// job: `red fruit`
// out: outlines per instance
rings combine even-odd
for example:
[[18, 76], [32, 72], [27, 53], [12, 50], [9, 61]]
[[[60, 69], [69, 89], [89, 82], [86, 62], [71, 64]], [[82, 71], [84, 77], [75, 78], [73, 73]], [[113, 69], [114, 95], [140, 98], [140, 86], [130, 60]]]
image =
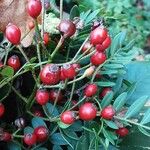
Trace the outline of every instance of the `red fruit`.
[[90, 60], [93, 65], [97, 66], [104, 63], [106, 59], [106, 55], [104, 53], [100, 52], [96, 52], [91, 56]]
[[87, 85], [84, 91], [84, 95], [87, 97], [91, 97], [91, 96], [95, 95], [98, 89], [96, 84], [91, 84]]
[[65, 64], [64, 66], [63, 64], [62, 71], [65, 77], [69, 79], [73, 79], [75, 77], [76, 73], [75, 69], [72, 65], [68, 64]]
[[[51, 90], [49, 94], [49, 98], [51, 102], [54, 102], [57, 97], [58, 97], [57, 102], [59, 102], [63, 100], [63, 95], [61, 91], [60, 92], [57, 90]], [[59, 95], [58, 96], [58, 94], [59, 94]]]
[[58, 66], [54, 64], [48, 64], [44, 66], [40, 73], [40, 78], [43, 83], [46, 84], [52, 85], [58, 83], [60, 78], [60, 71]]
[[64, 33], [62, 34], [66, 37], [71, 37], [73, 34], [74, 36], [74, 34], [76, 31], [76, 27], [74, 23], [72, 21], [68, 20], [62, 20], [59, 25], [58, 28], [61, 33]]
[[37, 89], [36, 95], [36, 99], [37, 103], [41, 105], [45, 105], [49, 100], [49, 92], [47, 90], [43, 89], [39, 89], [38, 91]]
[[115, 114], [115, 111], [113, 107], [112, 106], [108, 106], [104, 108], [101, 112], [101, 117], [104, 119], [111, 120]]
[[87, 121], [89, 121], [95, 118], [96, 116], [97, 110], [93, 103], [87, 102], [83, 104], [79, 109], [79, 115], [80, 119]]
[[24, 139], [23, 139], [25, 144], [29, 146], [31, 146], [35, 144], [36, 142], [36, 136], [33, 132], [33, 134], [29, 133], [24, 135]]
[[29, 0], [27, 6], [27, 11], [30, 16], [35, 19], [40, 15], [42, 9], [42, 5], [40, 0]]
[[109, 88], [104, 88], [100, 94], [100, 98], [106, 97], [105, 96], [106, 94], [112, 91], [112, 89], [108, 87]]
[[12, 135], [11, 134], [7, 132], [3, 132], [2, 135], [2, 136], [1, 140], [5, 142], [8, 142], [12, 140]]
[[21, 64], [18, 56], [15, 55], [11, 56], [8, 60], [7, 65], [13, 68], [14, 70], [15, 71], [16, 71], [20, 68]]
[[90, 43], [94, 45], [95, 46], [98, 44], [102, 44], [107, 37], [108, 33], [106, 29], [102, 27], [98, 27], [92, 31], [90, 35]]
[[75, 70], [76, 71], [77, 71], [81, 68], [80, 65], [81, 64], [76, 63], [72, 64], [72, 65]]
[[102, 75], [100, 74], [96, 74], [95, 78], [96, 77], [98, 79], [102, 78]]
[[[90, 50], [88, 50], [89, 49], [93, 46], [90, 44], [90, 42], [86, 42], [84, 45], [82, 49], [82, 53], [84, 53], [86, 50], [87, 52], [85, 54], [89, 54], [90, 53]], [[88, 50], [88, 51], [87, 51]]]
[[15, 25], [11, 24], [10, 24], [6, 26], [5, 34], [7, 39], [13, 44], [16, 45], [20, 44], [21, 36], [21, 32], [19, 28]]
[[129, 131], [127, 128], [123, 127], [121, 128], [120, 128], [116, 130], [116, 134], [117, 134], [121, 137], [123, 137], [127, 135], [128, 135]]
[[39, 110], [34, 110], [33, 114], [36, 116], [41, 117], [43, 117], [43, 115], [41, 111]]
[[44, 33], [43, 38], [44, 45], [48, 45], [49, 41], [49, 34], [48, 33]]
[[63, 123], [67, 124], [71, 124], [74, 123], [75, 119], [74, 113], [71, 111], [66, 111], [62, 113], [60, 117], [60, 119]]
[[36, 136], [36, 140], [39, 142], [43, 142], [47, 140], [49, 133], [48, 129], [44, 126], [40, 126], [34, 129], [34, 133]]
[[0, 105], [0, 117], [2, 117], [5, 111], [5, 108], [3, 104], [1, 102]]
[[100, 44], [96, 45], [96, 50], [100, 52], [104, 52], [105, 50], [106, 49], [110, 46], [111, 42], [111, 38], [108, 36], [102, 44]]
[[31, 22], [28, 22], [28, 27], [31, 31], [35, 26], [35, 25], [33, 21], [29, 21]]
[[83, 76], [88, 77], [92, 75], [95, 69], [95, 66], [90, 66], [92, 67], [87, 68], [84, 73]]
[[63, 70], [61, 67], [60, 76], [60, 80], [62, 80], [63, 81], [67, 79], [62, 70]]

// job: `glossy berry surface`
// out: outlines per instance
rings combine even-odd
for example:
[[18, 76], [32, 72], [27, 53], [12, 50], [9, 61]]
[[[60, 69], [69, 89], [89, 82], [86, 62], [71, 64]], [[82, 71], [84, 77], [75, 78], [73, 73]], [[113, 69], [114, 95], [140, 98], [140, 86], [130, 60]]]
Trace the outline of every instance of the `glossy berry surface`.
[[108, 106], [106, 107], [103, 109], [102, 109], [101, 113], [101, 117], [104, 119], [111, 120], [115, 114], [115, 111], [113, 107], [112, 106]]
[[49, 100], [49, 92], [47, 90], [43, 89], [39, 89], [38, 91], [37, 89], [36, 95], [36, 99], [37, 103], [41, 105], [45, 105]]
[[104, 52], [105, 50], [106, 49], [110, 46], [111, 42], [111, 38], [108, 36], [102, 44], [100, 44], [96, 45], [96, 50], [100, 52]]
[[97, 110], [93, 103], [87, 102], [83, 104], [79, 109], [79, 118], [83, 120], [88, 121], [93, 120], [96, 116]]
[[72, 111], [66, 111], [62, 113], [60, 117], [61, 121], [66, 124], [70, 124], [74, 123], [75, 119], [74, 114]]
[[35, 19], [40, 15], [42, 9], [42, 5], [40, 0], [29, 0], [27, 6], [27, 11], [30, 16]]
[[76, 73], [75, 69], [72, 65], [68, 64], [64, 64], [66, 65], [63, 65], [62, 70], [64, 76], [69, 79], [73, 79], [76, 75]]
[[106, 97], [104, 96], [113, 90], [112, 89], [108, 87], [106, 88], [104, 88], [100, 94], [100, 98]]
[[47, 140], [49, 133], [48, 129], [44, 126], [39, 126], [38, 128], [37, 126], [34, 130], [34, 134], [36, 135], [36, 140], [39, 142], [43, 142]]
[[37, 140], [36, 139], [36, 135], [33, 133], [27, 133], [29, 134], [25, 134], [23, 139], [25, 144], [29, 146], [31, 146], [35, 144]]
[[93, 65], [97, 66], [104, 63], [106, 59], [106, 55], [104, 53], [100, 52], [96, 52], [91, 56], [90, 60]]
[[98, 44], [102, 44], [107, 37], [108, 33], [106, 29], [102, 27], [98, 27], [92, 31], [90, 35], [90, 43], [95, 46]]
[[11, 24], [7, 25], [5, 32], [5, 35], [9, 42], [13, 43], [12, 44], [16, 45], [20, 44], [21, 36], [21, 32], [19, 28], [15, 25]]
[[117, 134], [121, 137], [123, 137], [127, 135], [128, 135], [129, 131], [127, 128], [123, 127], [121, 128], [120, 128], [116, 130], [116, 134]]
[[16, 71], [20, 68], [21, 65], [19, 57], [15, 55], [14, 55], [10, 57], [7, 62], [7, 65], [13, 68], [15, 72]]
[[49, 41], [49, 34], [48, 33], [44, 33], [43, 38], [44, 45], [48, 45]]
[[[63, 100], [63, 95], [61, 91], [60, 92], [58, 90], [52, 90], [49, 92], [49, 99], [51, 102], [54, 102], [55, 100], [57, 98], [57, 102], [61, 102]], [[57, 98], [58, 97], [58, 98]]]
[[84, 95], [87, 97], [91, 97], [91, 96], [95, 95], [98, 89], [97, 85], [95, 84], [90, 84], [88, 85], [87, 85], [84, 91]]
[[89, 43], [91, 42], [86, 42], [83, 47], [82, 49], [82, 53], [88, 54], [89, 52], [90, 54], [90, 50], [87, 49], [89, 49], [93, 46]]
[[74, 35], [76, 31], [76, 26], [75, 25], [72, 21], [68, 20], [62, 20], [59, 25], [58, 28], [60, 32], [65, 36], [63, 37], [70, 37]]
[[5, 108], [3, 104], [1, 102], [0, 105], [0, 117], [2, 117], [5, 111]]
[[44, 66], [40, 73], [40, 78], [43, 83], [43, 84], [47, 84], [52, 85], [58, 83], [60, 78], [60, 71], [58, 66], [54, 64], [48, 64]]

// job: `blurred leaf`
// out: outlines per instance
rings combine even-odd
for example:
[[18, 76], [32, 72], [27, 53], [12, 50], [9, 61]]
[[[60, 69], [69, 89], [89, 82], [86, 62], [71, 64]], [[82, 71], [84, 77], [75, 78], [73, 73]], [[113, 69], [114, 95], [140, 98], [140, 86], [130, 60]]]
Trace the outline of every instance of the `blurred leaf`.
[[14, 71], [12, 67], [7, 66], [6, 68], [5, 66], [5, 68], [1, 70], [0, 74], [5, 77], [12, 77], [14, 75]]
[[118, 129], [118, 126], [116, 125], [117, 124], [112, 121], [110, 121], [104, 120], [104, 121], [107, 125], [109, 127], [113, 129]]
[[87, 150], [88, 148], [87, 137], [84, 135], [82, 135], [77, 143], [75, 150]]
[[113, 82], [108, 81], [110, 82], [99, 81], [101, 82], [96, 82], [97, 85], [101, 87], [111, 87], [115, 86], [115, 83]]
[[148, 109], [144, 114], [144, 116], [140, 123], [142, 124], [146, 124], [150, 122], [150, 108], [148, 108]]
[[148, 96], [145, 96], [141, 97], [134, 102], [128, 109], [128, 110], [125, 115], [125, 118], [133, 117], [135, 115], [141, 110], [148, 99]]
[[65, 129], [69, 127], [71, 125], [66, 124], [62, 123], [64, 122], [58, 121], [57, 123], [60, 128]]
[[52, 150], [64, 150], [58, 145], [54, 145]]
[[103, 108], [109, 105], [111, 102], [113, 98], [113, 92], [109, 92], [109, 94], [108, 92], [102, 100], [101, 105], [102, 109]]
[[103, 67], [111, 69], [117, 69], [125, 67], [121, 64], [104, 64], [104, 66]]
[[24, 128], [24, 134], [33, 133], [34, 131], [35, 130], [31, 127], [28, 126]]
[[72, 124], [72, 125], [67, 128], [67, 130], [74, 131], [82, 131], [83, 130], [82, 127], [82, 122], [79, 120], [77, 120], [77, 121]]
[[31, 122], [32, 122], [33, 129], [34, 128], [35, 128], [39, 126], [43, 126], [47, 127], [44, 121], [42, 121], [44, 120], [38, 117], [34, 117]]
[[55, 145], [68, 145], [68, 144], [64, 139], [60, 133], [55, 133], [50, 137], [50, 141]]
[[15, 143], [13, 142], [9, 142], [7, 145], [8, 150], [21, 150], [21, 147]]
[[72, 21], [75, 17], [79, 17], [80, 16], [80, 12], [78, 6], [76, 5], [74, 6], [73, 6], [70, 12], [70, 18]]
[[113, 104], [113, 108], [114, 107], [116, 111], [119, 111], [125, 103], [126, 101], [127, 93], [125, 92], [121, 94], [115, 99], [115, 100]]

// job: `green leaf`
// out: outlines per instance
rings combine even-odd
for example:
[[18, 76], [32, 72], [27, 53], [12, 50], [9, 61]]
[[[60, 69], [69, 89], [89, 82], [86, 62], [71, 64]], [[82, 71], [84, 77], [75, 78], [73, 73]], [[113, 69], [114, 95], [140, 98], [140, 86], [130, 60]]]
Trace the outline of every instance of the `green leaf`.
[[128, 50], [129, 50], [134, 46], [135, 42], [134, 38], [133, 40], [131, 40], [124, 48], [123, 46], [123, 50], [127, 51]]
[[13, 142], [9, 142], [7, 145], [8, 150], [21, 150], [21, 147], [17, 144]]
[[41, 147], [39, 148], [34, 149], [36, 150], [49, 150], [47, 148]]
[[55, 145], [68, 145], [68, 144], [64, 139], [60, 133], [55, 133], [51, 136], [50, 141]]
[[109, 127], [113, 129], [118, 129], [118, 126], [116, 125], [117, 124], [112, 121], [110, 121], [104, 120], [104, 121], [107, 125]]
[[126, 114], [125, 113], [125, 118], [128, 118], [134, 116], [141, 110], [148, 99], [148, 96], [145, 96], [141, 97], [134, 102], [129, 108]]
[[77, 120], [77, 121], [72, 124], [72, 125], [67, 128], [67, 130], [74, 131], [82, 131], [82, 122], [79, 120]]
[[84, 21], [90, 13], [91, 11], [92, 10], [88, 10], [88, 11], [84, 13], [84, 12], [80, 14], [80, 18]]
[[54, 145], [52, 150], [64, 150], [58, 145]]
[[94, 19], [95, 19], [95, 17], [99, 14], [100, 10], [101, 9], [98, 9], [94, 11], [89, 15], [88, 16], [85, 21], [85, 24], [87, 24]]
[[32, 127], [28, 126], [24, 128], [24, 134], [33, 133], [34, 131], [34, 129]]
[[107, 93], [103, 99], [102, 98], [101, 107], [103, 108], [109, 105], [111, 102], [113, 98], [113, 92], [112, 91], [108, 93]]
[[12, 77], [14, 75], [14, 71], [12, 67], [7, 66], [6, 68], [5, 66], [5, 68], [1, 70], [0, 74], [5, 77]]
[[79, 9], [77, 5], [73, 6], [70, 12], [70, 20], [72, 20], [76, 17], [79, 17], [80, 15]]
[[125, 67], [121, 64], [105, 64], [103, 67], [111, 69], [118, 69], [123, 68]]
[[53, 107], [55, 106], [50, 103], [48, 103], [43, 107], [47, 113], [50, 117], [55, 117], [59, 115], [59, 113], [56, 107], [57, 106]]
[[57, 123], [60, 128], [65, 129], [69, 127], [71, 125], [66, 124], [62, 123], [64, 122], [58, 121]]
[[148, 109], [144, 114], [144, 116], [140, 123], [142, 124], [146, 124], [150, 122], [150, 109]]
[[42, 121], [44, 120], [38, 117], [34, 117], [31, 122], [32, 122], [33, 129], [34, 128], [35, 128], [39, 126], [43, 126], [47, 127], [44, 121]]
[[124, 41], [125, 37], [125, 35], [126, 35], [124, 31], [122, 32], [121, 32], [114, 37], [112, 41], [110, 52], [111, 56], [113, 56], [116, 51], [120, 48], [121, 48], [122, 45]]
[[105, 74], [109, 75], [116, 74], [119, 72], [116, 70], [109, 70], [111, 69], [107, 70], [107, 69], [104, 71], [100, 71], [101, 75], [105, 75]]
[[138, 127], [138, 128], [140, 131], [141, 132], [145, 135], [149, 137], [150, 137], [150, 133], [143, 128], [139, 126]]
[[120, 94], [115, 100], [113, 104], [113, 108], [114, 107], [116, 111], [119, 111], [125, 103], [126, 102], [127, 92], [123, 92], [125, 93]]
[[87, 150], [88, 148], [87, 137], [84, 135], [82, 135], [76, 145], [76, 146], [75, 150]]
[[101, 82], [96, 82], [97, 85], [101, 87], [111, 87], [115, 86], [115, 83], [113, 82], [108, 81], [110, 82], [99, 81]]

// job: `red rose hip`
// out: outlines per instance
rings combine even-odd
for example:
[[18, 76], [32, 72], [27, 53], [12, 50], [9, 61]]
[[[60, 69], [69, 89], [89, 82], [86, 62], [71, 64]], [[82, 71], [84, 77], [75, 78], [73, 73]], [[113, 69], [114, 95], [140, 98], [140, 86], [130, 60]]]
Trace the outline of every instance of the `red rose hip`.
[[[86, 42], [83, 47], [82, 49], [82, 53], [88, 54], [89, 52], [90, 54], [90, 48], [93, 46], [89, 43], [91, 42]], [[88, 49], [89, 49], [89, 50], [88, 51]]]
[[19, 28], [15, 25], [11, 24], [8, 24], [5, 31], [5, 35], [9, 42], [10, 41], [12, 44], [16, 45], [20, 44], [21, 36], [21, 32]]
[[102, 44], [107, 37], [108, 33], [106, 29], [102, 27], [98, 27], [92, 31], [90, 35], [90, 43], [94, 45], [95, 46], [98, 44]]
[[72, 21], [68, 20], [62, 20], [59, 25], [58, 28], [60, 32], [65, 36], [63, 37], [71, 37], [73, 34], [74, 36], [74, 34], [76, 31], [76, 27], [74, 23]]
[[[49, 98], [51, 102], [54, 102], [56, 99], [57, 98], [57, 102], [61, 102], [63, 100], [63, 95], [61, 91], [60, 92], [58, 90], [52, 90], [49, 92]], [[57, 98], [58, 97], [58, 98]]]
[[38, 91], [37, 89], [36, 95], [36, 99], [37, 103], [41, 105], [45, 105], [49, 100], [49, 92], [47, 90], [43, 89], [39, 89]]
[[111, 120], [115, 114], [115, 111], [113, 107], [112, 106], [108, 106], [106, 107], [103, 109], [102, 109], [101, 113], [101, 117], [104, 119]]
[[74, 123], [75, 119], [74, 113], [71, 111], [66, 111], [62, 113], [60, 117], [61, 121], [66, 124], [70, 124]]
[[79, 118], [83, 120], [88, 121], [93, 120], [96, 116], [97, 110], [94, 104], [89, 102], [87, 102], [82, 105], [81, 106], [79, 109]]
[[25, 134], [23, 139], [25, 144], [29, 146], [31, 146], [35, 144], [37, 140], [36, 139], [36, 135], [33, 133], [27, 133], [29, 134]]
[[40, 0], [29, 0], [27, 6], [27, 11], [30, 16], [35, 19], [40, 15], [42, 9], [42, 5]]
[[34, 129], [34, 133], [36, 136], [36, 140], [39, 142], [43, 142], [47, 140], [48, 138], [49, 133], [48, 129], [44, 126], [40, 126]]
[[49, 34], [48, 33], [44, 33], [43, 38], [44, 45], [48, 45], [49, 41]]
[[117, 134], [121, 137], [123, 137], [127, 135], [128, 135], [129, 131], [127, 128], [123, 127], [121, 128], [120, 128], [116, 130], [116, 134]]
[[12, 135], [11, 134], [7, 132], [3, 132], [1, 136], [1, 140], [5, 142], [8, 142], [12, 140]]
[[74, 65], [66, 64], [64, 66], [63, 64], [62, 70], [61, 70], [64, 76], [69, 79], [73, 79], [75, 77], [76, 73], [75, 68], [72, 66]]
[[108, 87], [106, 88], [104, 88], [100, 94], [99, 97], [101, 98], [105, 97], [105, 95], [112, 91], [112, 89]]
[[40, 73], [40, 78], [43, 83], [48, 85], [52, 85], [58, 83], [60, 78], [60, 71], [58, 66], [54, 64], [48, 64], [44, 66]]
[[106, 60], [106, 55], [104, 53], [100, 52], [96, 52], [91, 56], [90, 60], [93, 65], [97, 66], [103, 64]]
[[3, 104], [1, 102], [0, 105], [0, 117], [2, 117], [5, 111], [5, 108]]
[[95, 95], [98, 89], [96, 84], [91, 84], [87, 85], [84, 91], [84, 95], [87, 97], [91, 97], [91, 96]]

